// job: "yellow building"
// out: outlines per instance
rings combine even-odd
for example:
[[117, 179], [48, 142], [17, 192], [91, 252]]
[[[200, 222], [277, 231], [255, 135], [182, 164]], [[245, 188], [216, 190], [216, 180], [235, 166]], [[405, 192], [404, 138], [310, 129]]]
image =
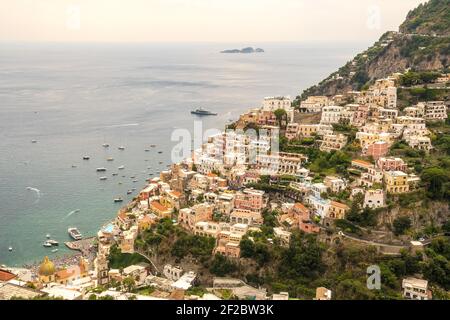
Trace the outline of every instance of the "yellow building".
[[43, 283], [55, 282], [55, 277], [56, 269], [53, 263], [54, 262], [51, 262], [47, 256], [45, 256], [43, 261], [39, 267], [38, 272], [38, 277], [40, 282]]
[[64, 269], [56, 270], [56, 268], [52, 261], [46, 256], [40, 266], [39, 265], [38, 274], [39, 282], [43, 284], [54, 282], [61, 284], [66, 284], [74, 280], [82, 278], [88, 275], [88, 271], [89, 269], [88, 265], [87, 260], [80, 256], [79, 264]]
[[387, 171], [384, 175], [384, 179], [386, 187], [386, 191], [389, 193], [404, 193], [409, 192], [408, 175], [405, 173], [401, 171]]

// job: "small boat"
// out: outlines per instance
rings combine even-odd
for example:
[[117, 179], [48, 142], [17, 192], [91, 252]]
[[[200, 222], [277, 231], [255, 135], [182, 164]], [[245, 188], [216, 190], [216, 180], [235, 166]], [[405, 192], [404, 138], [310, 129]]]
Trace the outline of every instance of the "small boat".
[[103, 172], [107, 171], [107, 169], [103, 167], [99, 167], [101, 168], [97, 168], [96, 171], [99, 172]]
[[130, 190], [135, 191], [136, 191], [136, 188], [133, 188]]
[[55, 249], [51, 250], [52, 253], [54, 253], [58, 252], [58, 249]]
[[124, 167], [126, 166], [122, 165], [117, 168], [120, 170], [122, 170], [126, 168]]
[[162, 154], [164, 152], [162, 151], [158, 151], [159, 154]]
[[74, 168], [78, 167], [75, 165], [70, 166], [73, 168]]
[[32, 143], [37, 143], [37, 140], [31, 140]]
[[14, 248], [10, 247], [8, 249], [10, 252], [14, 250], [12, 249]]
[[105, 143], [101, 145], [104, 147], [107, 148], [109, 147], [109, 144]]
[[134, 175], [129, 177], [132, 179], [136, 178], [135, 177]]
[[103, 176], [98, 179], [103, 181], [108, 179], [107, 178], [106, 176], [105, 176]]
[[52, 247], [52, 244], [47, 241], [43, 243], [43, 246], [46, 247]]
[[164, 162], [160, 161], [159, 164], [162, 164]]
[[123, 146], [119, 146], [118, 148], [119, 150], [123, 150], [126, 148]]
[[151, 150], [149, 149], [145, 149], [145, 152], [149, 152]]
[[46, 238], [49, 239], [51, 238], [51, 235], [50, 234], [46, 234]]
[[138, 182], [138, 180], [133, 180], [133, 184], [134, 183]]
[[199, 115], [201, 116], [212, 115], [216, 115], [218, 114], [210, 111], [205, 110], [202, 108], [198, 108], [196, 109], [191, 111], [191, 114]]
[[117, 173], [112, 173], [112, 176], [117, 176], [119, 174]]
[[129, 190], [128, 189], [127, 194], [131, 194], [132, 192], [133, 191]]
[[59, 244], [59, 242], [55, 240], [49, 239], [51, 240], [47, 240], [46, 242], [51, 244], [53, 246], [58, 246]]
[[153, 148], [157, 146], [153, 144], [152, 144], [149, 146]]
[[71, 228], [68, 228], [68, 232], [71, 237], [75, 240], [80, 240], [82, 239], [82, 235], [77, 228], [73, 227], [69, 227]]
[[110, 158], [112, 157], [108, 158], [107, 157], [107, 161], [114, 161], [114, 158]]
[[123, 200], [123, 199], [119, 197], [120, 198], [115, 198], [114, 201], [116, 203], [122, 202]]
[[91, 158], [88, 156], [83, 156], [83, 160], [88, 160]]

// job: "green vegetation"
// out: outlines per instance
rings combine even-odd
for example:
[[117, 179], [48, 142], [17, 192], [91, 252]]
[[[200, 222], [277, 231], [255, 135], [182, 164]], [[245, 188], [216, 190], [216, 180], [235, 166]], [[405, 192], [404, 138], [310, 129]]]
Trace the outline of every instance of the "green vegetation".
[[404, 234], [411, 226], [411, 219], [408, 217], [406, 216], [402, 216], [397, 218], [393, 221], [394, 234], [398, 236]]
[[236, 271], [238, 268], [236, 264], [228, 258], [219, 254], [216, 254], [213, 259], [209, 271], [213, 274], [217, 276], [225, 276], [230, 274]]
[[145, 258], [140, 255], [136, 253], [132, 254], [126, 253], [122, 253], [118, 247], [116, 246], [112, 246], [110, 250], [109, 261], [109, 267], [113, 269], [122, 269], [126, 267], [131, 265], [136, 264], [143, 262], [148, 262]]
[[199, 258], [203, 257], [204, 258], [210, 257], [215, 244], [215, 239], [213, 238], [205, 237], [189, 234], [185, 232], [180, 234], [176, 241], [174, 243], [172, 247], [171, 254], [177, 258], [181, 258], [188, 255], [192, 255], [194, 257]]
[[401, 76], [399, 80], [400, 85], [405, 86], [410, 86], [431, 83], [435, 80], [440, 76], [439, 72], [426, 71], [422, 72], [417, 72], [409, 71]]
[[450, 6], [450, 0], [431, 0], [420, 5], [409, 12], [405, 21], [401, 24], [399, 28], [401, 32], [408, 33], [437, 34], [450, 36], [450, 13], [448, 9]]

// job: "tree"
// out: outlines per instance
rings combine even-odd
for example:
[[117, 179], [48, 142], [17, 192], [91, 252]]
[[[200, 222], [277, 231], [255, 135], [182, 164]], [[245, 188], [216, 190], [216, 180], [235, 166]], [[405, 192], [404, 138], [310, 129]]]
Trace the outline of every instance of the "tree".
[[243, 238], [240, 242], [240, 253], [241, 257], [246, 258], [252, 258], [254, 255], [255, 251], [255, 247], [253, 241], [252, 241], [247, 238]]
[[135, 289], [136, 285], [135, 280], [133, 277], [129, 276], [124, 279], [122, 283], [125, 288], [127, 292], [131, 292]]
[[218, 276], [225, 276], [237, 270], [237, 266], [228, 258], [222, 255], [218, 254], [214, 256], [210, 269], [211, 273], [212, 273]]
[[306, 235], [299, 233], [294, 233], [291, 238], [290, 247], [281, 253], [281, 261], [279, 267], [279, 274], [286, 278], [292, 279], [301, 278], [314, 279], [322, 273], [324, 269], [324, 265], [322, 259], [323, 248], [317, 242], [315, 237], [311, 235]]
[[396, 218], [393, 222], [394, 232], [395, 235], [400, 235], [404, 234], [406, 230], [408, 230], [411, 226], [411, 220], [410, 218], [406, 216]]
[[282, 126], [283, 122], [287, 123], [287, 114], [285, 110], [283, 109], [278, 109], [274, 111], [274, 114], [278, 122], [280, 129]]
[[444, 186], [446, 182], [448, 182], [449, 178], [448, 173], [443, 169], [436, 167], [429, 167], [431, 168], [424, 169], [421, 176], [423, 182], [427, 184], [429, 197], [433, 199], [442, 199], [445, 193]]

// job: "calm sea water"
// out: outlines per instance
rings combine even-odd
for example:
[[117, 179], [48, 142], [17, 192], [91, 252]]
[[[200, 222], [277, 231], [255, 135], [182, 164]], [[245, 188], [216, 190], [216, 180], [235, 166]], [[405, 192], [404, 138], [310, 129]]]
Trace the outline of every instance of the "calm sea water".
[[[1, 43], [0, 51], [0, 263], [12, 266], [37, 261], [45, 255], [55, 256], [68, 253], [61, 243], [68, 240], [67, 227], [76, 226], [86, 236], [94, 235], [101, 225], [113, 218], [121, 205], [113, 202], [114, 197], [122, 196], [125, 202], [131, 199], [143, 185], [145, 179], [155, 175], [170, 163], [170, 151], [177, 142], [171, 142], [170, 135], [175, 128], [192, 129], [194, 117], [190, 113], [191, 109], [201, 106], [220, 113], [217, 117], [202, 118], [204, 128], [223, 128], [225, 123], [250, 107], [259, 106], [263, 97], [271, 95], [296, 95], [302, 89], [319, 81], [347, 61], [367, 44], [260, 44], [267, 52], [263, 54], [219, 54], [220, 50], [246, 46], [241, 44], [23, 44]], [[47, 233], [60, 242], [59, 253], [53, 253], [42, 245]], [[96, 173], [96, 167], [107, 167], [107, 173]], [[158, 146], [149, 152], [144, 151], [151, 143]], [[138, 190], [127, 197], [126, 191], [134, 187]], [[90, 161], [82, 161], [82, 155], [90, 155]], [[119, 165], [126, 165], [125, 171], [116, 170]], [[102, 143], [110, 143], [110, 149], [103, 148]], [[109, 177], [105, 182], [98, 179], [103, 175]], [[116, 148], [122, 145], [126, 148], [123, 152]], [[112, 172], [118, 172], [119, 176], [113, 177]], [[114, 162], [105, 161], [113, 156]], [[139, 180], [135, 184], [131, 176]], [[7, 250], [11, 245], [13, 252]]]

